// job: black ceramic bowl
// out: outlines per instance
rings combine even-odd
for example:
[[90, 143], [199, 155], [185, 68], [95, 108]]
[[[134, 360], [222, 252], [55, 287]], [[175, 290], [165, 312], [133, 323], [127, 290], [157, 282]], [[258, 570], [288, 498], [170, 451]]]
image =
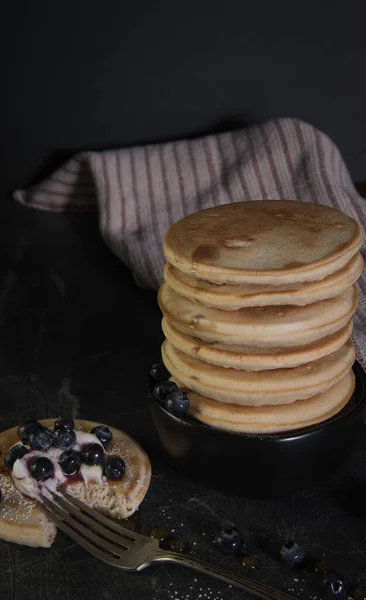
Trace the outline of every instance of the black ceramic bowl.
[[265, 498], [284, 496], [319, 483], [330, 477], [342, 464], [348, 456], [355, 442], [363, 430], [365, 415], [366, 375], [359, 363], [355, 362], [353, 369], [356, 377], [356, 386], [354, 394], [343, 410], [337, 415], [323, 423], [298, 430], [277, 434], [255, 434], [233, 433], [213, 428], [190, 418], [180, 419], [167, 412], [162, 404], [153, 397], [150, 388], [149, 395], [149, 404], [151, 413], [159, 438], [173, 465], [189, 476], [212, 486], [250, 497]]

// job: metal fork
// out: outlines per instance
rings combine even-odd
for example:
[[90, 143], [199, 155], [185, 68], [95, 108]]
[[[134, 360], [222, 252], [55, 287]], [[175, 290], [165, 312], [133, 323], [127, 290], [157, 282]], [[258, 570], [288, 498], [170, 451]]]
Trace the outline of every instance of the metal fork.
[[127, 571], [138, 571], [157, 563], [176, 563], [217, 579], [243, 590], [263, 600], [295, 600], [292, 596], [263, 584], [242, 576], [220, 566], [208, 562], [198, 558], [161, 548], [158, 540], [133, 532], [103, 515], [67, 493], [61, 488], [55, 493], [48, 492], [52, 500], [44, 496], [39, 505], [48, 517], [67, 535], [92, 555], [111, 565]]

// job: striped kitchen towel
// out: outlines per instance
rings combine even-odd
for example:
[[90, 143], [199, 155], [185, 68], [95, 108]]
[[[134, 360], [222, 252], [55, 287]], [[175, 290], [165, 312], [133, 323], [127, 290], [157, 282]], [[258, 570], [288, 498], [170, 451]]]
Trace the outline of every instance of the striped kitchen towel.
[[[14, 193], [15, 199], [28, 206], [53, 211], [98, 211], [101, 234], [109, 247], [131, 270], [137, 283], [142, 287], [157, 289], [162, 280], [164, 261], [162, 246], [164, 233], [172, 223], [185, 215], [200, 209], [236, 201], [262, 199], [294, 199], [325, 204], [338, 208], [356, 219], [366, 229], [366, 201], [358, 195], [338, 149], [326, 135], [307, 124], [295, 119], [278, 119], [248, 128], [192, 140], [187, 140], [100, 152], [87, 152], [78, 154], [46, 180], [26, 190], [19, 190]], [[359, 357], [366, 365], [366, 272], [359, 280], [360, 299], [355, 321], [355, 340]]]

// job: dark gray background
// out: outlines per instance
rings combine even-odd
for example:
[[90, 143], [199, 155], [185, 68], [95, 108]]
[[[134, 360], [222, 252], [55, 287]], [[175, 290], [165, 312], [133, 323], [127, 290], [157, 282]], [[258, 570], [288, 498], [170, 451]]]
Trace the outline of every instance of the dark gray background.
[[355, 180], [366, 179], [366, 40], [362, 1], [306, 2], [259, 0], [250, 3], [243, 0], [222, 2], [204, 0], [183, 2], [147, 0], [122, 1], [32, 2], [21, 1], [8, 3], [7, 9], [2, 9], [0, 37], [2, 46], [1, 57], [2, 102], [0, 136], [3, 185], [8, 189], [22, 185], [41, 168], [54, 152], [53, 160], [60, 161], [64, 155], [79, 149], [90, 149], [163, 140], [246, 124], [277, 116], [294, 116], [310, 122], [330, 135], [340, 147]]

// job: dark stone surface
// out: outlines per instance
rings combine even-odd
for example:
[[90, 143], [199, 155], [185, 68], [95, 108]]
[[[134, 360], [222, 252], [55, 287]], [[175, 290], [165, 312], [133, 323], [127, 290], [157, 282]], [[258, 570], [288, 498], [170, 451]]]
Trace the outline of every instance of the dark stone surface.
[[[366, 435], [359, 443], [346, 469], [329, 483], [291, 497], [268, 502], [251, 500], [217, 492], [182, 478], [167, 465], [157, 443], [145, 402], [145, 380], [148, 367], [157, 357], [161, 340], [160, 316], [154, 294], [137, 288], [128, 272], [108, 250], [100, 239], [95, 216], [59, 215], [31, 211], [4, 200], [0, 225], [1, 252], [0, 263], [0, 429], [5, 429], [28, 417], [50, 417], [62, 414], [106, 422], [125, 430], [137, 439], [149, 453], [153, 468], [152, 485], [140, 510], [142, 532], [149, 533], [154, 527], [165, 527], [190, 546], [197, 554], [244, 573], [303, 599], [322, 598], [321, 575], [307, 570], [294, 572], [279, 564], [278, 551], [283, 541], [293, 537], [304, 547], [309, 557], [324, 560], [342, 572], [354, 586], [365, 586], [366, 532], [365, 498], [366, 494]], [[160, 566], [138, 574], [124, 573], [97, 561], [60, 533], [51, 549], [33, 549], [0, 542], [0, 597], [4, 600], [95, 600], [108, 599], [151, 600], [220, 598], [226, 600], [244, 597], [240, 592], [178, 567]], [[239, 528], [259, 559], [259, 568], [247, 572], [238, 557], [223, 557], [212, 545], [212, 536], [226, 522]]]

